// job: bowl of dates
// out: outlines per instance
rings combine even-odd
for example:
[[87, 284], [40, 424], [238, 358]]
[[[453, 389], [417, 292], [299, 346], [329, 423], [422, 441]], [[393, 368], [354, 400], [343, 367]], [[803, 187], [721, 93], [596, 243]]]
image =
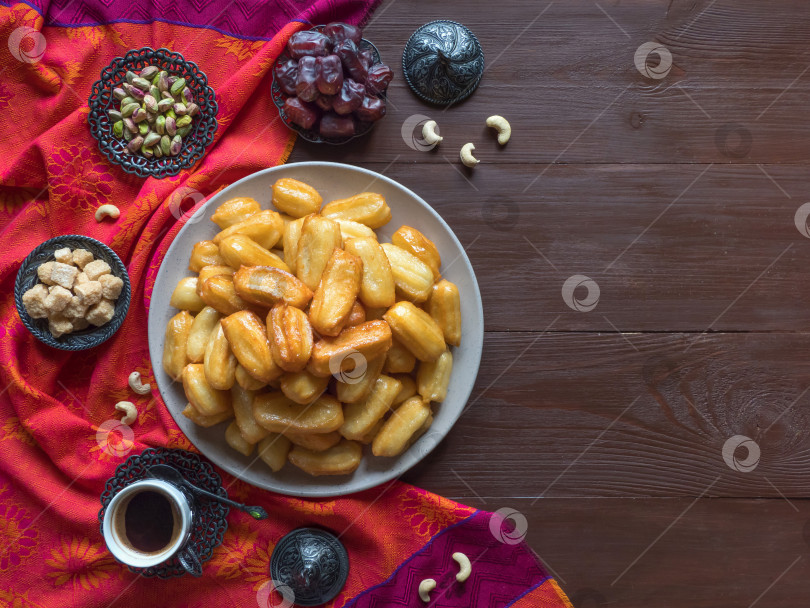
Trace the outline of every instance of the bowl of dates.
[[379, 52], [373, 44], [363, 38], [359, 27], [337, 22], [294, 33], [273, 68], [272, 96], [283, 122], [303, 138], [314, 143], [342, 144], [367, 133], [386, 113], [385, 91], [393, 77], [393, 71], [380, 61]]

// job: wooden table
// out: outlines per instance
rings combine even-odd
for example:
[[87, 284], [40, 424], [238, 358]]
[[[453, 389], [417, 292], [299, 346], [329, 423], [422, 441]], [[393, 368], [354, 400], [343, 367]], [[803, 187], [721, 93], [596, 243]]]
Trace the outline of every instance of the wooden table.
[[[385, 0], [365, 31], [397, 73], [390, 92], [389, 114], [366, 138], [338, 148], [297, 143], [290, 161], [333, 160], [371, 168], [404, 184], [429, 201], [459, 236], [474, 266], [484, 301], [487, 336], [472, 405], [438, 449], [404, 479], [438, 493], [483, 509], [515, 508], [528, 519], [527, 539], [577, 606], [798, 606], [810, 594], [810, 6], [804, 1]], [[486, 54], [486, 70], [479, 90], [466, 102], [445, 111], [423, 104], [410, 94], [401, 73], [401, 50], [413, 30], [422, 23], [443, 17], [462, 21], [477, 34]], [[429, 153], [409, 147], [401, 132], [404, 121], [419, 113], [437, 120], [445, 141]], [[655, 67], [658, 56], [643, 62], [645, 42], [654, 42], [672, 54], [669, 72], [644, 74], [633, 63]], [[512, 122], [513, 139], [502, 149], [483, 123], [490, 114], [502, 114]], [[472, 140], [482, 164], [467, 171], [457, 159], [461, 144]]]

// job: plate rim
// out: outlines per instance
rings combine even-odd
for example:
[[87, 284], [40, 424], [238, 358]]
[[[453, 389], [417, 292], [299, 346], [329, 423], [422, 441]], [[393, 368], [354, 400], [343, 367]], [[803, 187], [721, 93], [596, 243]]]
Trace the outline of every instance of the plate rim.
[[[287, 496], [303, 498], [331, 498], [345, 496], [380, 486], [402, 476], [429, 455], [454, 427], [463, 413], [471, 395], [479, 372], [485, 331], [482, 300], [476, 275], [465, 249], [454, 232], [443, 218], [430, 204], [408, 187], [378, 172], [351, 164], [325, 161], [306, 161], [294, 163], [286, 163], [254, 172], [234, 182], [212, 196], [191, 215], [184, 215], [182, 219], [185, 223], [179, 230], [166, 250], [156, 273], [152, 287], [153, 294], [164, 265], [183, 233], [200, 220], [195, 218], [205, 213], [209, 206], [228, 197], [230, 192], [246, 181], [260, 175], [272, 174], [292, 167], [317, 169], [322, 168], [354, 171], [372, 178], [369, 188], [377, 180], [383, 181], [416, 200], [446, 231], [461, 253], [453, 263], [465, 263], [471, 278], [473, 312], [479, 323], [480, 333], [470, 337], [474, 351], [474, 364], [467, 367], [472, 373], [473, 379], [463, 397], [462, 404], [446, 431], [425, 434], [398, 457], [389, 470], [378, 480], [354, 480], [350, 478], [343, 484], [319, 491], [314, 491], [305, 487], [299, 488], [278, 488], [256, 483], [243, 475], [244, 471], [220, 462], [218, 458], [210, 456], [191, 438], [184, 434], [200, 453], [216, 466], [244, 482], [261, 489]], [[159, 339], [150, 329], [153, 314], [158, 314], [152, 306], [153, 295], [148, 298], [147, 332], [150, 361], [154, 371], [161, 367], [160, 361], [152, 360], [153, 340]], [[163, 387], [155, 373], [155, 382], [164, 408], [178, 426], [175, 415], [167, 405]], [[404, 459], [416, 446], [420, 447], [417, 457]], [[431, 442], [426, 446], [424, 441], [430, 438]], [[344, 485], [352, 485], [349, 490]]]

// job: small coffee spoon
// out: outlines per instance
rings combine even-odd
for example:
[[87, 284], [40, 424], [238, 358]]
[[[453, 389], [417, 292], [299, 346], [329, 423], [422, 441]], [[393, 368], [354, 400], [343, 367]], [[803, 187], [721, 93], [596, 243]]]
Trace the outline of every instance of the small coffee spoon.
[[193, 484], [183, 477], [181, 473], [171, 466], [163, 464], [156, 464], [147, 468], [147, 472], [151, 477], [189, 488], [195, 493], [231, 506], [247, 513], [257, 520], [267, 519], [269, 515], [261, 506], [248, 506], [218, 495], [198, 487]]

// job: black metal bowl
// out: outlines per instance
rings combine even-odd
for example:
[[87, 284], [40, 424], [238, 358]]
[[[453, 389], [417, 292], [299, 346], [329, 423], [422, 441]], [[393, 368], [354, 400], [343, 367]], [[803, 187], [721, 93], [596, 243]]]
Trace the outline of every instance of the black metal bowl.
[[[102, 242], [83, 235], [64, 235], [47, 240], [32, 251], [22, 263], [17, 275], [15, 285], [15, 301], [19, 316], [27, 329], [40, 341], [54, 348], [71, 351], [84, 350], [100, 345], [114, 335], [123, 322], [129, 307], [131, 295], [131, 285], [126, 268], [115, 252]], [[113, 275], [122, 279], [124, 284], [120, 295], [115, 304], [114, 316], [109, 322], [99, 327], [91, 327], [56, 338], [49, 331], [47, 319], [34, 319], [28, 315], [22, 302], [23, 294], [39, 282], [37, 271], [38, 266], [49, 261], [54, 261], [54, 251], [65, 247], [72, 249], [87, 249], [98, 259], [103, 260], [109, 264]]]
[[[92, 135], [98, 142], [100, 150], [112, 163], [120, 165], [125, 172], [144, 177], [162, 178], [176, 175], [181, 171], [194, 165], [204, 154], [207, 147], [212, 143], [218, 124], [216, 118], [218, 109], [214, 91], [208, 84], [206, 76], [193, 62], [185, 60], [181, 54], [164, 48], [154, 50], [149, 47], [129, 51], [125, 56], [114, 59], [102, 72], [100, 80], [94, 82], [88, 102], [90, 110], [88, 118]], [[114, 137], [107, 109], [117, 109], [118, 103], [112, 96], [113, 89], [123, 83], [128, 70], [136, 72], [148, 65], [153, 65], [174, 75], [185, 78], [194, 95], [194, 101], [200, 108], [200, 113], [194, 118], [192, 131], [184, 138], [183, 146], [179, 155], [159, 158], [147, 158], [143, 155], [126, 153], [126, 140]]]
[[[274, 65], [273, 72], [273, 81], [271, 87], [272, 99], [278, 109], [281, 120], [288, 128], [298, 133], [300, 137], [310, 142], [337, 145], [344, 144], [369, 132], [375, 124], [371, 122], [357, 122], [357, 130], [353, 136], [342, 138], [330, 138], [321, 136], [317, 130], [309, 129], [304, 129], [291, 121], [283, 109], [284, 104], [288, 96], [283, 92], [275, 79], [275, 66], [290, 59], [285, 46], [285, 50], [280, 56]], [[372, 66], [381, 63], [381, 56], [375, 45], [363, 38], [358, 46], [360, 50], [371, 50], [373, 57]], [[318, 25], [309, 30], [320, 32], [324, 29], [324, 25]], [[377, 96], [385, 101], [385, 93]]]

